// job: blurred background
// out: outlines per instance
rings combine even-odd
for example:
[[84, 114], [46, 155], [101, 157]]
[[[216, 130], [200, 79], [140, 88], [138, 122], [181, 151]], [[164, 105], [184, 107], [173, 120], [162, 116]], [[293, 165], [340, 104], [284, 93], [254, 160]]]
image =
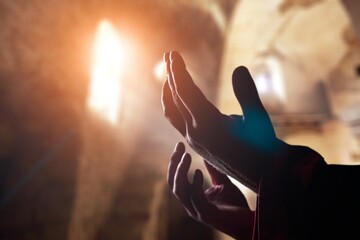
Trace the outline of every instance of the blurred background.
[[[194, 79], [209, 99], [225, 113], [242, 113], [231, 87], [231, 73], [236, 66], [243, 65], [248, 67], [253, 76], [260, 94], [275, 126], [278, 137], [291, 144], [307, 145], [322, 154], [328, 163], [360, 164], [360, 14], [360, 2], [355, 0], [133, 0], [0, 0], [0, 240], [60, 239], [101, 240], [123, 239], [128, 240], [225, 239], [229, 238], [190, 219], [169, 191], [165, 180], [168, 160], [176, 142], [182, 139], [161, 114], [160, 94], [165, 77], [162, 53], [175, 49], [182, 54]], [[252, 208], [256, 205], [254, 193], [238, 184], [246, 194]], [[202, 160], [194, 154], [193, 167], [203, 169]]]

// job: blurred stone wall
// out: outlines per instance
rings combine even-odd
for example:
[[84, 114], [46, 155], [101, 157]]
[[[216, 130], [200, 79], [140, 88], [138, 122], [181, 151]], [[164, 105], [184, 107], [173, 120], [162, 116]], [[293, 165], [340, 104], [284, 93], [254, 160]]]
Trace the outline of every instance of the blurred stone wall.
[[[130, 228], [112, 228], [114, 220], [108, 213], [117, 209], [128, 209], [126, 220], [132, 219], [134, 213], [129, 206], [134, 206], [133, 199], [139, 199], [145, 212], [136, 212], [142, 217], [129, 223], [140, 225], [133, 231], [141, 229], [151, 217], [150, 211], [155, 183], [164, 180], [168, 154], [159, 156], [162, 166], [144, 165], [148, 158], [144, 158], [140, 149], [132, 158], [129, 151], [124, 155], [126, 145], [120, 145], [125, 140], [155, 149], [167, 149], [166, 154], [171, 153], [173, 142], [168, 139], [170, 130], [158, 118], [162, 119], [159, 98], [162, 83], [156, 81], [153, 75], [153, 68], [161, 58], [164, 51], [176, 49], [184, 54], [197, 81], [210, 99], [215, 99], [223, 37], [210, 15], [188, 5], [165, 3], [160, 1], [68, 0], [59, 1], [51, 0], [1, 0], [0, 5], [0, 239], [76, 239], [111, 239], [115, 236], [126, 236], [130, 239], [140, 239], [142, 232], [131, 235], [127, 232]], [[132, 137], [120, 132], [119, 136], [105, 124], [100, 122], [87, 113], [85, 104], [88, 86], [92, 40], [98, 21], [106, 16], [121, 30], [137, 39], [138, 47], [134, 64], [129, 69], [129, 94], [143, 97], [135, 104], [137, 111], [148, 110], [137, 115], [138, 119], [128, 123], [134, 128], [139, 127]], [[123, 186], [141, 190], [137, 195], [121, 194]], [[144, 159], [133, 166], [127, 166], [128, 159]], [[156, 138], [152, 137], [158, 132], [163, 132]], [[144, 195], [144, 191], [151, 193]], [[144, 114], [149, 114], [145, 119]]]
[[89, 37], [91, 21], [82, 18], [78, 11], [81, 6], [70, 1], [0, 1], [0, 8], [0, 43], [1, 47], [0, 52], [0, 116], [1, 146], [1, 180], [0, 239], [66, 239], [75, 193], [76, 174], [78, 165], [79, 150], [82, 144], [81, 137], [81, 124], [83, 116], [88, 77], [86, 72], [87, 64], [85, 47], [89, 42]]

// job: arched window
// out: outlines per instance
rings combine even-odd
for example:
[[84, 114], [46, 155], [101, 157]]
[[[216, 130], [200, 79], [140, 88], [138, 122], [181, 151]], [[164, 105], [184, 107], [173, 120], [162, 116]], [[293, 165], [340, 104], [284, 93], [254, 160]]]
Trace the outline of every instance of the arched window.
[[280, 62], [276, 56], [266, 56], [263, 58], [261, 58], [261, 62], [255, 67], [254, 80], [260, 96], [266, 106], [270, 112], [277, 112], [282, 110], [287, 98], [286, 93], [282, 67]]

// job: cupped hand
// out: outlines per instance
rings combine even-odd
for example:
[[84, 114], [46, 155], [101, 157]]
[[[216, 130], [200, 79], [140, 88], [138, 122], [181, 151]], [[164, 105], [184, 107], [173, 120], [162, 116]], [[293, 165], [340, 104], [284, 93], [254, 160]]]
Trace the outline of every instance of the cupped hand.
[[227, 176], [221, 173], [212, 166], [205, 162], [208, 171], [212, 181], [212, 186], [203, 191], [203, 175], [200, 170], [196, 170], [192, 184], [189, 182], [187, 176], [191, 163], [191, 156], [185, 152], [185, 147], [183, 143], [178, 143], [171, 158], [169, 165], [167, 181], [174, 195], [178, 198], [189, 215], [198, 221], [217, 229], [237, 239], [251, 239], [254, 219], [254, 212], [250, 210], [246, 199], [240, 190], [229, 180]]
[[261, 102], [251, 75], [245, 67], [239, 67], [234, 70], [232, 78], [233, 87], [235, 95], [241, 106], [243, 111], [243, 115], [224, 115], [210, 102], [206, 98], [199, 88], [196, 85], [186, 68], [185, 63], [179, 53], [174, 52], [164, 54], [164, 58], [167, 68], [167, 79], [163, 87], [162, 100], [163, 109], [165, 115], [172, 125], [183, 135], [190, 146], [207, 161], [222, 172], [233, 177], [254, 191], [258, 190], [260, 180], [272, 160], [277, 153], [279, 148], [284, 146], [285, 144], [277, 139], [270, 119], [266, 111]]

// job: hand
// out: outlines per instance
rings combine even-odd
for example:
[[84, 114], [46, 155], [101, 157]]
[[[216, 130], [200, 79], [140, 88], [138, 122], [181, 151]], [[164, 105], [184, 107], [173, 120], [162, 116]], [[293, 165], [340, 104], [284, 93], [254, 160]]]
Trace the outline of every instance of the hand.
[[169, 164], [167, 181], [174, 194], [180, 201], [189, 215], [198, 221], [208, 225], [237, 239], [251, 239], [254, 219], [254, 213], [250, 210], [245, 197], [237, 187], [229, 180], [227, 176], [219, 172], [213, 167], [205, 162], [207, 168], [212, 180], [213, 185], [204, 192], [203, 187], [203, 176], [201, 170], [196, 170], [192, 184], [188, 181], [187, 176], [191, 163], [191, 156], [185, 152], [185, 147], [183, 143], [178, 143], [172, 156]]
[[164, 60], [167, 66], [167, 80], [163, 86], [162, 100], [163, 108], [165, 115], [172, 125], [183, 135], [190, 146], [199, 154], [222, 172], [235, 178], [256, 192], [259, 186], [260, 179], [277, 153], [279, 148], [287, 145], [277, 139], [272, 124], [268, 115], [261, 102], [254, 83], [248, 71], [245, 67], [238, 67], [233, 74], [233, 88], [236, 96], [241, 105], [243, 112], [243, 116], [237, 115], [224, 115], [212, 104], [208, 101], [204, 95], [195, 84], [186, 69], [185, 64], [181, 56], [177, 52], [173, 52], [164, 54]]

